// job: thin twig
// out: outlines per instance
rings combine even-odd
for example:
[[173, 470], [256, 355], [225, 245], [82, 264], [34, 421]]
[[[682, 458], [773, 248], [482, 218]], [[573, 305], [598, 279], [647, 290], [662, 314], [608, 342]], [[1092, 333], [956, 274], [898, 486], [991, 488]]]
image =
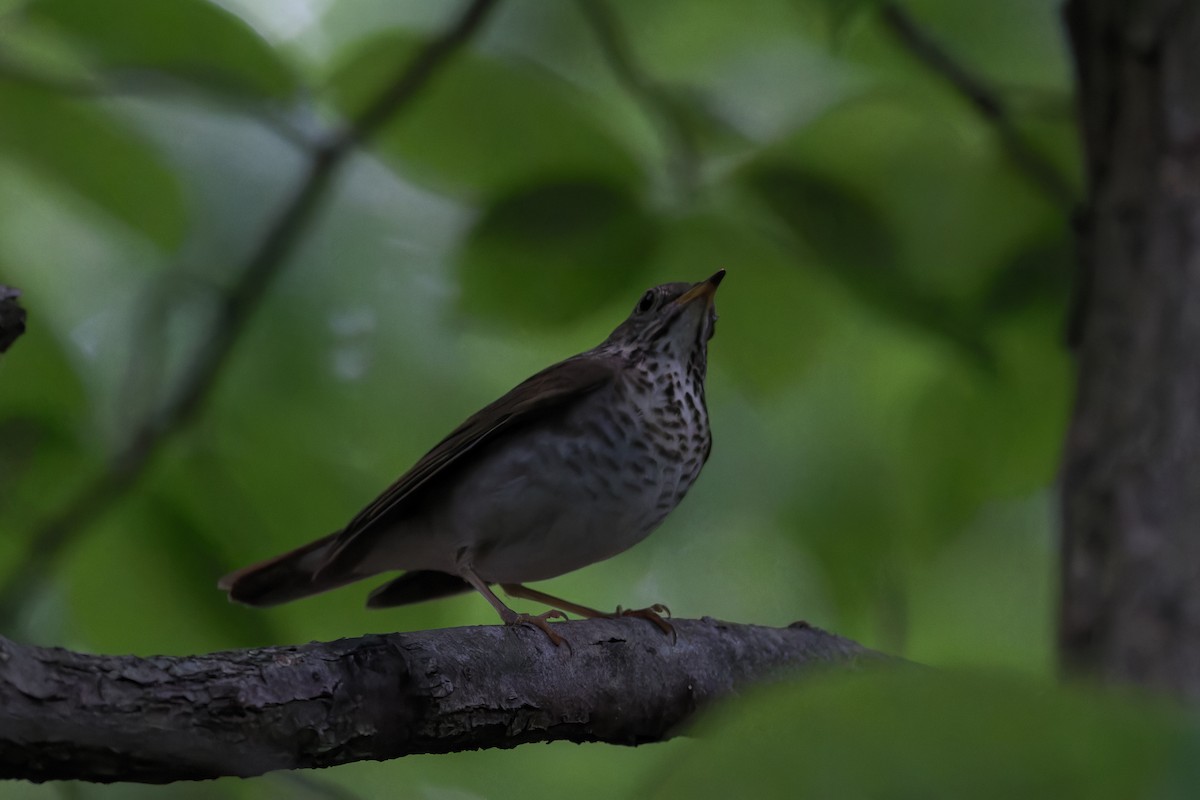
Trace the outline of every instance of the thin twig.
[[617, 16], [604, 0], [578, 0], [578, 5], [585, 19], [592, 29], [603, 54], [616, 79], [642, 108], [658, 132], [667, 153], [668, 170], [681, 196], [684, 200], [693, 194], [699, 181], [699, 149], [687, 119], [669, 90], [651, 77], [638, 62], [628, 39]]
[[914, 57], [952, 86], [995, 131], [1010, 161], [1053, 202], [1069, 214], [1075, 210], [1078, 196], [1071, 182], [1054, 163], [1038, 151], [1018, 129], [1004, 101], [985, 81], [952, 56], [896, 2], [884, 2], [881, 7], [882, 18], [889, 29]]
[[44, 578], [61, 552], [93, 521], [122, 499], [141, 478], [164, 444], [194, 418], [209, 396], [242, 333], [269, 288], [300, 243], [339, 168], [356, 145], [367, 140], [399, 112], [425, 87], [441, 65], [470, 39], [499, 0], [474, 0], [449, 28], [418, 52], [383, 93], [341, 132], [312, 150], [307, 172], [247, 260], [237, 283], [225, 296], [203, 345], [174, 393], [166, 399], [161, 407], [136, 427], [105, 473], [90, 480], [62, 509], [36, 528], [18, 569], [0, 589], [0, 627], [9, 624], [22, 599]]

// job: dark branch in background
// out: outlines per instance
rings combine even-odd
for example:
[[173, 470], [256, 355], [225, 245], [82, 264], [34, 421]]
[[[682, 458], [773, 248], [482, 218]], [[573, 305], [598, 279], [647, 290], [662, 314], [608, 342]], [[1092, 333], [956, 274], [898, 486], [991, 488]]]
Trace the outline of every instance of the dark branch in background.
[[669, 739], [702, 707], [763, 680], [805, 667], [855, 668], [888, 660], [885, 656], [802, 623], [779, 629], [706, 620], [674, 620], [677, 642], [640, 620], [592, 620], [555, 624], [573, 646], [557, 648], [538, 630], [497, 626], [369, 636], [358, 639], [180, 657], [98, 656], [18, 645], [0, 637], [0, 778], [40, 781], [66, 779], [155, 783], [260, 774], [273, 770], [334, 766], [348, 762], [551, 741], [596, 742], [632, 745]]
[[225, 296], [209, 332], [176, 391], [136, 428], [104, 474], [91, 480], [59, 511], [35, 529], [19, 569], [0, 590], [0, 627], [9, 623], [23, 599], [40, 583], [58, 556], [89, 523], [108, 510], [137, 483], [165, 442], [192, 420], [207, 399], [240, 336], [270, 286], [301, 241], [308, 224], [327, 194], [330, 184], [349, 153], [405, 108], [436, 72], [478, 30], [498, 0], [473, 0], [460, 17], [446, 30], [424, 47], [371, 105], [340, 132], [313, 148], [306, 173], [248, 258], [238, 281]]
[[17, 300], [21, 293], [17, 290], [0, 284], [0, 353], [4, 353], [25, 331], [26, 312], [19, 304]]
[[604, 0], [578, 0], [578, 5], [585, 19], [592, 29], [604, 56], [617, 80], [640, 106], [658, 132], [667, 155], [668, 170], [682, 199], [686, 200], [693, 195], [699, 182], [700, 158], [697, 145], [685, 114], [670, 90], [650, 77], [638, 62], [629, 41], [616, 15]]
[[881, 5], [882, 19], [890, 30], [912, 55], [953, 87], [996, 132], [1009, 159], [1030, 181], [1069, 216], [1074, 211], [1079, 198], [1071, 183], [1051, 161], [1037, 150], [1018, 129], [1005, 103], [987, 82], [956, 60], [897, 3], [887, 1]]

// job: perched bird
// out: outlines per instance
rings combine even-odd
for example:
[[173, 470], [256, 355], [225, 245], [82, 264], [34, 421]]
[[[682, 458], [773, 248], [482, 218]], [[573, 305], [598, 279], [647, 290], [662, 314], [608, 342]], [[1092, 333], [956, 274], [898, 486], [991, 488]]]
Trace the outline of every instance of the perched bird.
[[[600, 345], [539, 372], [463, 422], [341, 530], [292, 551], [228, 574], [218, 583], [234, 602], [270, 607], [389, 571], [406, 571], [370, 594], [367, 605], [376, 608], [419, 602], [473, 589], [486, 597], [507, 625], [529, 624], [543, 630], [556, 645], [563, 641], [547, 621], [568, 611], [587, 617], [642, 616], [672, 633], [661, 605], [610, 614], [553, 597], [522, 584], [554, 577], [616, 555], [646, 538], [676, 506], [697, 478], [712, 445], [705, 396], [707, 344], [715, 329], [714, 296], [725, 270], [697, 284], [669, 283], [647, 290], [628, 318]], [[536, 615], [513, 612], [489, 587], [498, 583], [508, 595], [550, 605], [552, 610]]]

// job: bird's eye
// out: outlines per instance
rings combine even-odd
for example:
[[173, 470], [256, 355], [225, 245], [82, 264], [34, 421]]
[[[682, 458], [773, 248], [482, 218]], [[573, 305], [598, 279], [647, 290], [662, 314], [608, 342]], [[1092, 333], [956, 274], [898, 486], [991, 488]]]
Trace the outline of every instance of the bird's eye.
[[655, 301], [655, 293], [652, 291], [647, 291], [640, 300], [636, 308], [636, 313], [647, 313], [653, 308]]

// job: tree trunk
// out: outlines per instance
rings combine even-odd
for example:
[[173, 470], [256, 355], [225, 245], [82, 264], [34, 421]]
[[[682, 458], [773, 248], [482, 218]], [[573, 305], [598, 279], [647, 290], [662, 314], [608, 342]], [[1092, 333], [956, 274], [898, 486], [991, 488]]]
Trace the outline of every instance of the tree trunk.
[[1200, 700], [1200, 4], [1193, 0], [1069, 0], [1065, 13], [1077, 66], [1081, 123], [1089, 185], [1079, 238], [1082, 278], [1075, 334], [1078, 362], [1077, 400], [1066, 446], [1062, 481], [1063, 545], [1060, 644], [1064, 667], [1112, 682], [1134, 682]]

